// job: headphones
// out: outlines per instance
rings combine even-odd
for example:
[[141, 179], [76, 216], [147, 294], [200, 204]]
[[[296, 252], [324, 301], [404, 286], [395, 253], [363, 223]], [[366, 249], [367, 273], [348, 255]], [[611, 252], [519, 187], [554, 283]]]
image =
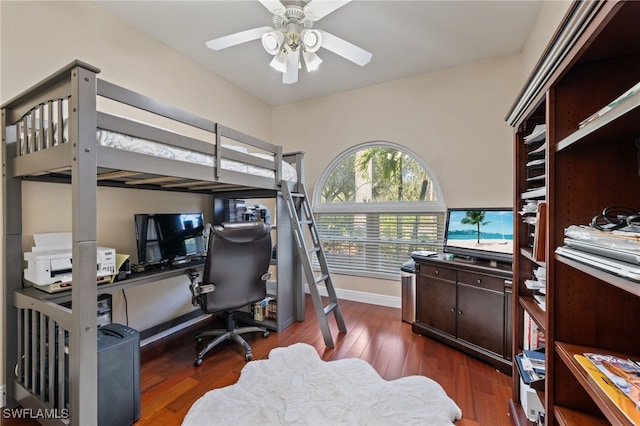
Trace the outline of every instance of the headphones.
[[592, 220], [590, 226], [593, 228], [604, 231], [610, 231], [617, 230], [628, 227], [630, 229], [624, 229], [627, 231], [636, 232], [640, 232], [640, 213], [636, 210], [621, 206], [609, 206], [604, 209], [601, 214], [595, 216]]

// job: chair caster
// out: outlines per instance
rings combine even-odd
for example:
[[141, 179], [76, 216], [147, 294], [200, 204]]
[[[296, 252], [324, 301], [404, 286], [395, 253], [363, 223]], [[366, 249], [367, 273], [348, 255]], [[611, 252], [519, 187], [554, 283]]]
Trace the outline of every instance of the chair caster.
[[247, 352], [245, 355], [245, 359], [247, 362], [252, 360], [253, 358], [252, 354], [251, 352]]
[[194, 361], [194, 366], [197, 367], [199, 367], [203, 362], [203, 358], [199, 357]]
[[269, 336], [269, 331], [264, 331], [263, 333], [263, 337], [266, 338]]

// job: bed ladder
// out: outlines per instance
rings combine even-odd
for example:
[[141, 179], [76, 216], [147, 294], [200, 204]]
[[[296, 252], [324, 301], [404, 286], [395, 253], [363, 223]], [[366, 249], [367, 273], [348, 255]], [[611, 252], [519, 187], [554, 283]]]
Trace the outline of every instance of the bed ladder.
[[[333, 312], [340, 332], [347, 333], [347, 328], [341, 312], [324, 253], [318, 234], [312, 211], [304, 185], [298, 184], [298, 192], [291, 192], [286, 182], [282, 182], [282, 190], [294, 235], [299, 258], [302, 264], [315, 310], [325, 343], [327, 347], [333, 348], [334, 344], [328, 322], [327, 315]], [[324, 283], [330, 303], [324, 307], [318, 288], [319, 283]], [[322, 275], [315, 276], [313, 269], [313, 258], [315, 254]], [[308, 226], [308, 232], [305, 232], [303, 224]]]

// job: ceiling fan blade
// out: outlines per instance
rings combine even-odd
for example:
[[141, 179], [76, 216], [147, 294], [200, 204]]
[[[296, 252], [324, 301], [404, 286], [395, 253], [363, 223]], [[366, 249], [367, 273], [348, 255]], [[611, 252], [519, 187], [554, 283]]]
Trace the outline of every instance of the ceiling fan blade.
[[282, 4], [280, 0], [259, 0], [262, 5], [273, 14], [275, 15], [284, 17], [286, 11], [286, 7]]
[[363, 66], [370, 62], [373, 54], [353, 44], [330, 33], [320, 30], [322, 34], [322, 47], [335, 53], [361, 66]]
[[298, 78], [299, 62], [300, 49], [293, 51], [287, 51], [287, 66], [286, 70], [283, 74], [282, 82], [285, 84], [291, 84], [297, 82]]
[[352, 0], [312, 0], [302, 8], [305, 15], [309, 20], [313, 21], [317, 21], [327, 15], [341, 7], [350, 2]]
[[213, 50], [219, 50], [261, 38], [264, 33], [275, 30], [272, 27], [264, 26], [243, 31], [207, 41], [206, 46]]

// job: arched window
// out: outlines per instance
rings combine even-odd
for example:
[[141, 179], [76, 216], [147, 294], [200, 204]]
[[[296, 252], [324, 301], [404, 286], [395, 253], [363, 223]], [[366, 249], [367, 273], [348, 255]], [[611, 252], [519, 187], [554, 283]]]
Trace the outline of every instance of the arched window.
[[409, 259], [409, 252], [417, 250], [441, 250], [446, 208], [435, 176], [420, 158], [405, 148], [389, 142], [370, 142], [352, 148], [342, 153], [330, 164], [321, 177], [314, 193], [313, 208], [319, 234], [330, 269], [337, 273], [392, 279], [398, 279], [401, 264]]

